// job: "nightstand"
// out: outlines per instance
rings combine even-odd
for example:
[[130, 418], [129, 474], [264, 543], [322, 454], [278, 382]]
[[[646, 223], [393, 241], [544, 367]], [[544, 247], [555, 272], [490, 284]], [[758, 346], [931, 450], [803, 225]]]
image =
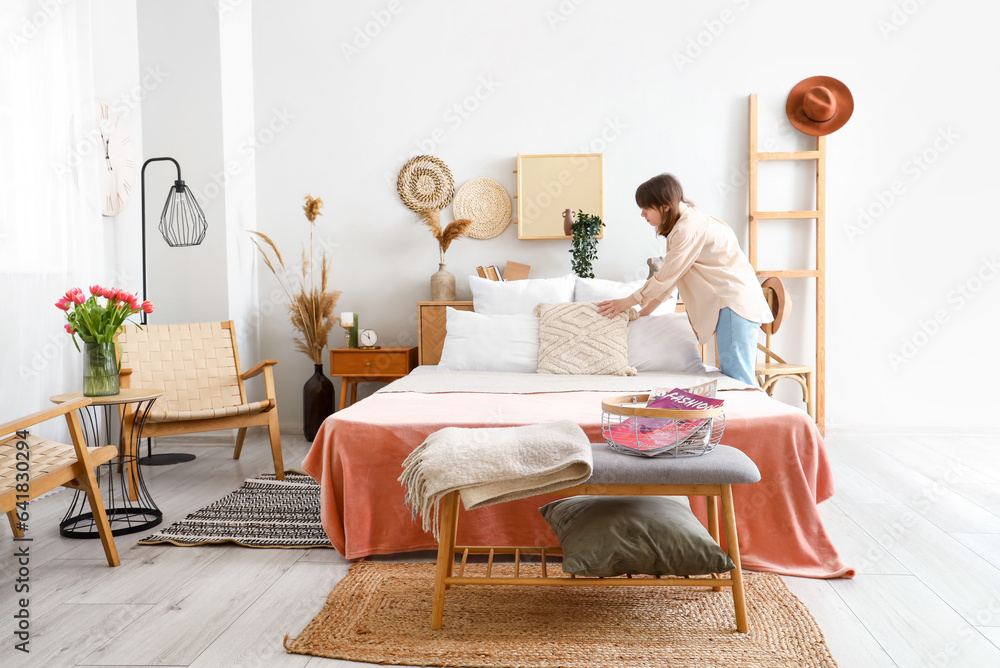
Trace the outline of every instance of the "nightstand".
[[408, 347], [383, 347], [375, 349], [348, 348], [344, 347], [330, 349], [331, 369], [330, 376], [334, 377], [338, 376], [342, 377], [340, 404], [339, 409], [345, 409], [347, 392], [350, 387], [352, 404], [356, 402], [357, 383], [370, 381], [387, 382], [405, 376], [417, 366], [417, 346]]

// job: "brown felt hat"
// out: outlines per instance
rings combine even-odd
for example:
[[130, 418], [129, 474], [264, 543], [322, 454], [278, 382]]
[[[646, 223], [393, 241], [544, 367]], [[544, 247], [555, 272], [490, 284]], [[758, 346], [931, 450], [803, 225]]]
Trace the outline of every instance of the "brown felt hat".
[[775, 298], [770, 305], [771, 311], [774, 318], [773, 322], [762, 325], [762, 329], [770, 325], [772, 334], [777, 333], [781, 325], [787, 318], [790, 313], [792, 306], [792, 301], [790, 295], [786, 292], [784, 284], [779, 277], [768, 277], [761, 285], [761, 289], [765, 290], [769, 288], [774, 290], [775, 294]]
[[794, 86], [786, 101], [786, 113], [792, 125], [803, 133], [814, 136], [825, 136], [841, 128], [850, 118], [854, 109], [854, 101], [849, 89], [839, 80], [826, 76], [815, 76], [803, 80]]

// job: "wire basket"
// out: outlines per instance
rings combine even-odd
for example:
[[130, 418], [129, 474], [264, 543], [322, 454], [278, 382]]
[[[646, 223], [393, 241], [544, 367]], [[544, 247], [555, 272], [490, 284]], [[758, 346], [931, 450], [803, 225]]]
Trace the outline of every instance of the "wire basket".
[[602, 401], [602, 433], [608, 446], [614, 451], [630, 455], [653, 457], [681, 457], [702, 455], [712, 451], [721, 440], [725, 427], [724, 406], [703, 410], [693, 410], [645, 408], [649, 394], [615, 396]]

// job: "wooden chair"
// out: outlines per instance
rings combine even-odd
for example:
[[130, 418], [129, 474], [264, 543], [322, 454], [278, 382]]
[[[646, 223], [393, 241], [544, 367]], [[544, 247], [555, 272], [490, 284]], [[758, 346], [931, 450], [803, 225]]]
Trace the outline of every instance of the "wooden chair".
[[787, 363], [771, 349], [772, 338], [791, 309], [791, 302], [786, 293], [779, 277], [770, 277], [763, 282], [762, 289], [775, 318], [772, 323], [765, 323], [760, 327], [765, 333], [765, 344], [758, 343], [758, 349], [764, 353], [764, 361], [756, 364], [755, 372], [760, 386], [769, 396], [773, 395], [773, 389], [776, 382], [785, 377], [800, 383], [809, 416], [815, 421], [816, 417], [813, 366]]
[[[60, 486], [81, 490], [86, 494], [109, 566], [118, 566], [120, 562], [94, 472], [95, 468], [117, 457], [117, 448], [112, 445], [94, 448], [86, 446], [77, 410], [91, 404], [90, 398], [81, 398], [30, 415], [15, 421], [0, 425], [0, 439], [11, 434], [22, 433], [0, 441], [0, 512], [6, 513], [15, 538], [22, 538], [24, 534], [22, 520], [18, 516], [18, 503], [27, 502]], [[61, 415], [65, 416], [73, 445], [52, 442], [24, 432], [30, 427]], [[25, 524], [31, 523], [30, 517]]]
[[[267, 425], [276, 477], [285, 479], [272, 367], [277, 360], [265, 360], [244, 373], [241, 369], [233, 321], [197, 324], [125, 326], [118, 337], [121, 359], [121, 387], [161, 387], [165, 392], [149, 413], [142, 430], [143, 438], [237, 428], [238, 432], [234, 451], [234, 460], [239, 458], [248, 427]], [[266, 400], [247, 402], [244, 381], [262, 373], [264, 377]]]

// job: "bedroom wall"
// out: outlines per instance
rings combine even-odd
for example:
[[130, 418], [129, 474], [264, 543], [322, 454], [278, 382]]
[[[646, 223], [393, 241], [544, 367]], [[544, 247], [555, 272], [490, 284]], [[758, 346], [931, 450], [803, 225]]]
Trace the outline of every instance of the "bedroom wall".
[[[96, 95], [112, 102], [129, 129], [136, 156], [143, 156], [142, 131], [142, 102], [156, 93], [160, 79], [156, 72], [142, 72], [140, 68], [136, 5], [135, 0], [97, 0], [91, 4], [92, 47], [94, 62], [94, 88]], [[136, 249], [141, 247], [141, 214], [138, 169], [142, 164], [137, 160], [133, 194], [127, 206], [116, 216], [104, 219], [112, 226], [113, 233], [106, 236], [105, 254], [113, 268], [107, 278], [110, 284], [137, 293], [141, 290], [141, 260]]]
[[160, 79], [155, 96], [142, 103], [144, 158], [171, 156], [179, 162], [183, 179], [194, 192], [206, 216], [208, 231], [200, 246], [169, 248], [158, 230], [160, 212], [177, 174], [173, 165], [165, 161], [151, 164], [146, 171], [147, 213], [146, 243], [148, 296], [155, 304], [157, 311], [148, 317], [151, 324], [228, 320], [229, 308], [226, 235], [227, 216], [224, 184], [217, 177], [224, 173], [223, 105], [219, 17], [213, 3], [196, 0], [178, 0], [167, 3], [142, 0], [137, 5], [141, 70], [158, 71]]
[[[490, 176], [516, 195], [514, 164], [517, 153], [602, 152], [605, 157], [605, 236], [594, 269], [604, 279], [644, 277], [646, 257], [663, 251], [633, 204], [634, 187], [657, 172], [672, 171], [701, 208], [727, 221], [746, 245], [747, 94], [760, 97], [760, 146], [774, 150], [804, 149], [808, 142], [784, 120], [784, 99], [795, 82], [818, 73], [835, 76], [851, 86], [857, 106], [852, 122], [828, 140], [828, 424], [833, 429], [998, 431], [985, 409], [992, 390], [987, 373], [961, 379], [961, 391], [970, 405], [957, 428], [951, 413], [929, 411], [931, 387], [956, 388], [955, 369], [975, 369], [994, 339], [998, 234], [988, 206], [997, 136], [987, 125], [998, 100], [995, 88], [981, 85], [981, 72], [995, 71], [998, 59], [990, 29], [1000, 13], [998, 6], [966, 8], [934, 3], [847, 0], [833, 13], [823, 6], [791, 0], [673, 3], [578, 1], [483, 3], [372, 1], [353, 3], [254, 1], [252, 5], [257, 225], [292, 259], [309, 232], [300, 207], [305, 193], [325, 198], [316, 240], [333, 258], [332, 284], [344, 292], [336, 309], [359, 312], [362, 326], [375, 327], [385, 345], [415, 343], [415, 302], [429, 298], [428, 278], [437, 268], [437, 245], [395, 193], [395, 176], [408, 157], [426, 152], [447, 162], [459, 187], [472, 178]], [[301, 425], [300, 388], [311, 372], [309, 360], [291, 348], [293, 335], [272, 275], [258, 271], [262, 356], [278, 358], [278, 391], [284, 428]], [[458, 240], [448, 253], [448, 268], [458, 276], [459, 298], [469, 298], [467, 276], [478, 265], [516, 260], [532, 265], [532, 277], [556, 276], [569, 272], [568, 241], [519, 241], [514, 226], [492, 240]], [[761, 206], [810, 208], [808, 170], [770, 164], [762, 170]], [[811, 355], [812, 287], [805, 281], [789, 284], [797, 306], [777, 346], [789, 359], [806, 360]], [[801, 223], [775, 223], [764, 236], [761, 264], [805, 263], [812, 240]], [[211, 42], [185, 37], [183, 48], [207, 67], [218, 67]], [[180, 93], [185, 108], [211, 113], [198, 89]], [[188, 26], [165, 9], [157, 13], [163, 33]], [[340, 346], [339, 328], [330, 343]]]

